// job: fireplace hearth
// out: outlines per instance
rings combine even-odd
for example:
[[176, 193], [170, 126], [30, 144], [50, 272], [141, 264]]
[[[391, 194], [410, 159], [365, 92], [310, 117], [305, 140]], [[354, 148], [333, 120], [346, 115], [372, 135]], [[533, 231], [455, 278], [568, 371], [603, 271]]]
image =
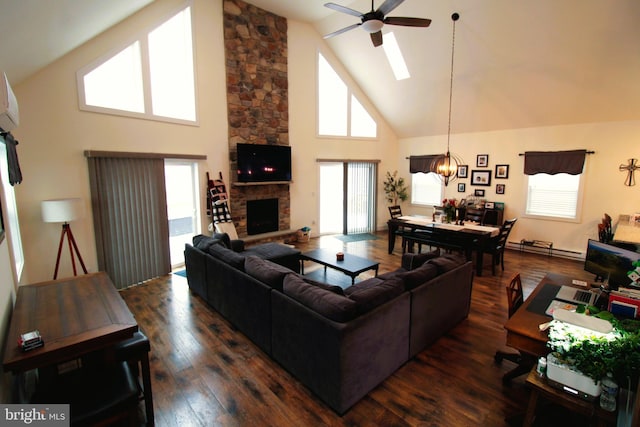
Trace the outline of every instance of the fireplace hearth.
[[247, 235], [253, 235], [271, 232], [279, 230], [279, 219], [278, 198], [271, 198], [269, 199], [249, 200], [246, 202], [247, 218]]

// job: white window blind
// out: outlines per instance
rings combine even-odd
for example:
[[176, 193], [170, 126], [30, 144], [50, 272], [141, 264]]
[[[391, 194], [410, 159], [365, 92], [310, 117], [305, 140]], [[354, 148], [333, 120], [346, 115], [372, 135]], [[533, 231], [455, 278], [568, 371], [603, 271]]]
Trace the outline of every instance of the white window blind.
[[442, 181], [437, 174], [431, 172], [429, 173], [415, 173], [411, 174], [411, 200], [412, 204], [431, 206], [440, 206], [443, 199], [443, 188]]
[[571, 175], [563, 173], [554, 175], [544, 174], [537, 174], [528, 176], [528, 184], [526, 214], [531, 215], [570, 219], [576, 219], [578, 214], [578, 206], [580, 187], [580, 180], [582, 175]]

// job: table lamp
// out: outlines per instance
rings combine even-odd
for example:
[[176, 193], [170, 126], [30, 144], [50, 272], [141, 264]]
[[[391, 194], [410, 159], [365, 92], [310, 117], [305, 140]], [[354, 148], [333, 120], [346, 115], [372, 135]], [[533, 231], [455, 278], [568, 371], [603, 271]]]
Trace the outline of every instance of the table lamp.
[[49, 223], [62, 223], [62, 228], [58, 250], [54, 274], [54, 280], [57, 278], [64, 238], [67, 238], [74, 276], [78, 275], [77, 273], [74, 255], [74, 250], [85, 274], [87, 274], [87, 270], [79, 251], [71, 230], [69, 222], [83, 217], [83, 206], [80, 198], [69, 198], [67, 199], [60, 199], [44, 200], [41, 204], [43, 221]]

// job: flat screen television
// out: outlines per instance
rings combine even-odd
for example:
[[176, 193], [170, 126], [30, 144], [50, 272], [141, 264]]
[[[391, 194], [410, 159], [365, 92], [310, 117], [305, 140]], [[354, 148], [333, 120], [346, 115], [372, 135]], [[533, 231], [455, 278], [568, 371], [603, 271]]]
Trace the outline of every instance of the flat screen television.
[[248, 183], [265, 182], [286, 182], [291, 181], [292, 177], [291, 170], [291, 146], [260, 144], [245, 144], [239, 143], [237, 146], [237, 178], [238, 182]]
[[615, 290], [619, 287], [635, 287], [627, 275], [629, 271], [634, 270], [632, 263], [640, 259], [640, 253], [612, 245], [589, 239], [586, 253], [584, 269], [606, 280], [608, 278], [610, 288]]

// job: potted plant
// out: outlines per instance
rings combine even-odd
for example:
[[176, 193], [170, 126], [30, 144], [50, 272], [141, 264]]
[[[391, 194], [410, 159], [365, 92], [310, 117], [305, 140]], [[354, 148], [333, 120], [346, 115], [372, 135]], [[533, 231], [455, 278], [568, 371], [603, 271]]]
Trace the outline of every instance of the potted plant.
[[404, 178], [401, 177], [397, 178], [397, 171], [394, 171], [393, 174], [388, 171], [386, 173], [386, 178], [384, 182], [383, 181], [386, 200], [389, 204], [394, 206], [398, 204], [398, 200], [402, 201], [406, 201], [408, 198], [408, 190], [405, 184]]

